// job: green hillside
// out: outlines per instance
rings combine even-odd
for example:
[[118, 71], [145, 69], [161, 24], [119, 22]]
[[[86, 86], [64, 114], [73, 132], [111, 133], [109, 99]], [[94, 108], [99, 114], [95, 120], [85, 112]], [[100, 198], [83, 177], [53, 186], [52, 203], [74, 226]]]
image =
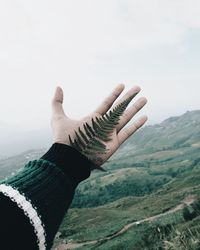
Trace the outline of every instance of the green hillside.
[[[105, 173], [94, 172], [91, 177], [80, 185], [77, 191], [72, 207], [66, 216], [60, 229], [60, 236], [56, 241], [56, 245], [60, 245], [60, 249], [81, 249], [167, 249], [179, 249], [173, 242], [176, 232], [186, 227], [185, 225], [190, 222], [191, 229], [196, 226], [200, 219], [197, 215], [193, 221], [185, 221], [182, 210], [188, 200], [192, 203], [194, 200], [198, 200], [200, 191], [200, 157], [199, 153], [200, 145], [200, 110], [186, 113], [180, 117], [170, 118], [158, 125], [145, 127], [120, 148], [117, 154], [103, 167], [109, 170]], [[139, 221], [157, 215], [162, 216], [150, 222], [147, 221], [134, 226], [122, 234], [117, 236], [113, 236], [125, 226], [135, 221]], [[72, 244], [80, 242], [91, 243], [85, 246]], [[68, 246], [62, 242], [69, 241]], [[180, 249], [191, 249], [189, 248], [182, 248], [182, 244]], [[173, 212], [168, 214], [168, 210]], [[165, 248], [163, 244], [168, 244]]]
[[[193, 203], [200, 199], [200, 116], [200, 111], [185, 112], [182, 116], [167, 119], [159, 124], [147, 126], [139, 131], [125, 143], [121, 147], [117, 152], [104, 166], [107, 172], [93, 171], [90, 178], [81, 183], [78, 187], [72, 204], [61, 225], [58, 236], [55, 241], [55, 249], [61, 250], [68, 249], [79, 249], [83, 250], [94, 249], [106, 250], [119, 249], [135, 250], [146, 249], [157, 249], [178, 250], [187, 249], [195, 250], [200, 249], [199, 241], [200, 237], [200, 206], [193, 207]], [[31, 150], [16, 156], [0, 160], [0, 175], [1, 179], [15, 173], [30, 160], [39, 158], [46, 150]]]
[[[119, 230], [128, 223], [141, 220], [155, 215], [164, 213], [175, 207], [185, 200], [188, 197], [193, 197], [198, 198], [200, 191], [200, 164], [198, 164], [191, 173], [183, 174], [172, 181], [156, 192], [142, 197], [136, 197], [132, 196], [120, 199], [114, 202], [94, 208], [71, 209], [65, 218], [60, 229], [62, 239], [66, 237], [75, 241], [85, 241], [97, 239], [101, 239]], [[124, 242], [128, 239], [125, 233], [121, 237]], [[102, 245], [113, 245], [108, 241]], [[117, 238], [111, 241], [113, 244]], [[172, 215], [172, 223], [174, 219]], [[181, 217], [179, 222], [182, 222]]]
[[132, 195], [135, 196], [141, 196], [155, 191], [184, 172], [190, 172], [193, 168], [200, 160], [199, 150], [200, 146], [200, 111], [195, 111], [191, 112], [188, 112], [181, 116], [180, 117], [170, 118], [158, 125], [148, 126], [141, 130], [127, 141], [104, 167], [108, 171], [105, 173], [94, 172], [90, 178], [80, 185], [77, 191], [73, 202], [72, 207], [92, 207], [105, 204], [123, 197]]
[[37, 159], [42, 156], [42, 154], [46, 151], [43, 149], [39, 149], [37, 150], [30, 150], [22, 153], [18, 155], [1, 159], [0, 160], [0, 179], [3, 179], [10, 176], [14, 174], [27, 163], [31, 160]]

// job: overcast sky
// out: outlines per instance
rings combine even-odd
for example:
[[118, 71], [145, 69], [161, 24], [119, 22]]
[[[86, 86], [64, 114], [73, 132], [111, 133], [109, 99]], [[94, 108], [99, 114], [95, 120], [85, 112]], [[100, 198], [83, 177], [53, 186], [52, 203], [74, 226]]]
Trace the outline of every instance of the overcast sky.
[[58, 85], [63, 87], [65, 95], [65, 107], [66, 113], [74, 118], [79, 118], [92, 111], [111, 90], [119, 83], [124, 83], [127, 89], [136, 84], [141, 86], [143, 91], [140, 96], [145, 95], [149, 101], [147, 106], [142, 113], [149, 115], [149, 123], [159, 122], [170, 116], [179, 115], [188, 110], [200, 109], [200, 0], [194, 0], [72, 0], [0, 0], [0, 120], [5, 123], [26, 129], [37, 129], [49, 126], [50, 104], [54, 89]]

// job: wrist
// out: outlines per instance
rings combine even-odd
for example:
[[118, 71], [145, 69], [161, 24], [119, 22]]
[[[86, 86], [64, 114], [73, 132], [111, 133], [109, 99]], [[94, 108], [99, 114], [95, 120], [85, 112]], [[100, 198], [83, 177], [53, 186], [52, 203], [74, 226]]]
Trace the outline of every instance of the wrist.
[[80, 152], [68, 145], [60, 143], [54, 143], [48, 151], [41, 158], [45, 160], [49, 161], [53, 163], [63, 171], [70, 179], [74, 186], [76, 186], [82, 181], [90, 176], [91, 170], [91, 166], [92, 162], [90, 161], [83, 155]]

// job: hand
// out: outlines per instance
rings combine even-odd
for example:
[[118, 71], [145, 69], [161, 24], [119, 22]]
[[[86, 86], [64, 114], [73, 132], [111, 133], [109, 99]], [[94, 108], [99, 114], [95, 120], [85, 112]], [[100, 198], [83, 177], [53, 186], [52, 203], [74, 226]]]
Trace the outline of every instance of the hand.
[[[123, 84], [119, 84], [112, 92], [102, 103], [99, 107], [90, 114], [80, 120], [73, 120], [68, 117], [65, 113], [62, 106], [63, 102], [63, 92], [61, 88], [57, 86], [52, 102], [52, 118], [51, 122], [53, 133], [53, 139], [54, 143], [60, 143], [70, 145], [69, 136], [73, 139], [75, 138], [75, 131], [77, 131], [79, 127], [83, 129], [83, 124], [86, 122], [91, 125], [91, 119], [96, 117], [100, 117], [108, 111], [110, 110], [111, 106], [113, 106], [111, 110], [117, 105], [122, 102], [129, 97], [135, 94], [140, 92], [140, 87], [136, 86], [132, 88], [117, 102], [113, 105], [115, 101], [123, 91], [125, 87]], [[121, 117], [118, 124], [114, 130], [111, 136], [111, 140], [105, 143], [107, 150], [105, 154], [100, 155], [102, 162], [94, 163], [100, 166], [118, 149], [120, 145], [141, 127], [147, 121], [147, 117], [143, 116], [135, 121], [128, 127], [124, 127], [133, 117], [139, 110], [143, 108], [147, 101], [145, 97], [141, 97], [131, 106], [127, 109]]]

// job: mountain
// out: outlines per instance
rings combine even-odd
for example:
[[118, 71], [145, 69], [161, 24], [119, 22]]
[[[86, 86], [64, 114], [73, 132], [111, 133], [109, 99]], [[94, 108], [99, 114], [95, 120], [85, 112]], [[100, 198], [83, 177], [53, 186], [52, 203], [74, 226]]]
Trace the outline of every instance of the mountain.
[[18, 128], [14, 128], [11, 126], [6, 126], [6, 124], [2, 123], [0, 123], [0, 158], [8, 157], [19, 154], [28, 150], [42, 148], [46, 148], [50, 146], [51, 144], [51, 133], [50, 129], [47, 128], [38, 130], [30, 131], [23, 131], [22, 129]]
[[15, 156], [9, 157], [4, 158], [0, 160], [0, 179], [3, 179], [9, 177], [10, 175], [14, 175], [18, 171], [27, 163], [31, 160], [37, 159], [43, 155], [43, 153], [47, 150], [43, 149], [40, 149], [36, 150], [30, 150], [22, 153]]
[[[60, 235], [55, 242], [56, 249], [74, 249], [87, 250], [91, 249], [104, 250], [116, 249], [139, 250], [143, 249], [150, 250], [158, 249], [195, 250], [199, 249], [200, 227], [200, 209], [196, 211], [190, 204], [199, 201], [200, 185], [200, 110], [187, 112], [180, 117], [172, 117], [159, 124], [145, 127], [139, 131], [125, 143], [121, 146], [119, 150], [104, 167], [109, 171], [102, 173], [94, 171], [89, 179], [80, 184], [76, 192], [71, 208], [68, 212], [60, 228]], [[184, 206], [188, 206], [187, 214], [189, 214], [186, 220], [183, 210]], [[200, 203], [196, 206], [200, 208]]]
[[[196, 216], [194, 220], [185, 221], [181, 208], [199, 198], [200, 189], [200, 110], [187, 112], [180, 116], [169, 118], [159, 124], [148, 126], [141, 129], [133, 136], [126, 141], [104, 166], [107, 172], [93, 171], [90, 178], [81, 183], [78, 187], [71, 207], [64, 219], [60, 229], [60, 235], [55, 241], [55, 246], [59, 249], [77, 249], [77, 245], [82, 250], [97, 249], [101, 250], [118, 249], [136, 250], [145, 249], [199, 249], [195, 248], [172, 247], [173, 237], [175, 233], [184, 231], [188, 228], [197, 232], [200, 228], [195, 229], [200, 223], [200, 217]], [[30, 150], [13, 157], [8, 157], [0, 160], [0, 167], [1, 179], [14, 173], [27, 162], [32, 159], [36, 159], [44, 153], [46, 146], [42, 149], [36, 149]], [[162, 248], [163, 241], [171, 246], [171, 248]], [[42, 135], [40, 135], [40, 146], [44, 143]], [[60, 244], [69, 241], [69, 244]], [[155, 216], [159, 216], [154, 219], [150, 219]], [[129, 225], [135, 223], [133, 227]]]
[[199, 143], [200, 141], [200, 110], [194, 111], [189, 111], [182, 115], [183, 116], [172, 117], [165, 120], [162, 123], [150, 126], [147, 126], [139, 130], [135, 135], [131, 137], [123, 144], [121, 148], [118, 152], [113, 158], [116, 159], [123, 157], [125, 153], [125, 155], [135, 155], [144, 153], [148, 152], [155, 152], [168, 150], [172, 150], [183, 147], [200, 147]]
[[193, 111], [184, 113], [182, 116], [169, 118], [161, 123], [151, 126], [147, 126], [139, 131], [124, 144], [104, 167], [108, 171], [105, 173], [94, 172], [90, 179], [87, 180], [80, 185], [72, 205], [74, 207], [91, 207], [104, 204], [129, 195], [141, 196], [157, 190], [169, 181], [185, 172], [191, 171], [194, 166], [200, 161], [199, 151], [200, 147], [200, 111]]
[[[120, 187], [126, 183], [131, 182], [136, 184], [138, 179], [137, 189], [141, 193], [145, 193], [145, 185], [148, 186], [148, 192], [152, 192], [151, 191], [169, 181], [179, 173], [187, 171], [193, 163], [199, 159], [200, 137], [200, 110], [189, 111], [180, 116], [168, 118], [168, 119], [159, 124], [144, 127], [126, 141], [105, 165], [107, 172], [103, 173], [95, 170], [89, 180], [85, 181], [78, 192], [82, 194], [84, 188], [85, 195], [91, 194], [90, 187], [95, 186], [100, 188], [101, 194], [107, 192], [106, 187], [113, 189], [117, 186]], [[24, 133], [20, 132], [12, 138], [12, 147], [9, 143], [10, 139], [6, 133], [0, 135], [8, 138], [7, 142], [0, 140], [0, 151], [4, 144], [4, 151], [8, 147], [8, 151], [20, 151], [19, 155], [6, 157], [0, 160], [1, 177], [7, 176], [12, 172], [20, 167], [30, 159], [34, 159], [43, 154], [50, 144], [50, 131], [46, 129], [38, 131], [32, 131]], [[118, 196], [123, 197], [126, 190], [122, 192]], [[140, 180], [145, 176], [145, 184]], [[96, 197], [97, 187], [93, 192]], [[128, 195], [133, 191], [126, 191]], [[136, 193], [136, 187], [133, 188]], [[110, 201], [110, 196], [107, 200]], [[28, 151], [24, 150], [31, 149]]]

